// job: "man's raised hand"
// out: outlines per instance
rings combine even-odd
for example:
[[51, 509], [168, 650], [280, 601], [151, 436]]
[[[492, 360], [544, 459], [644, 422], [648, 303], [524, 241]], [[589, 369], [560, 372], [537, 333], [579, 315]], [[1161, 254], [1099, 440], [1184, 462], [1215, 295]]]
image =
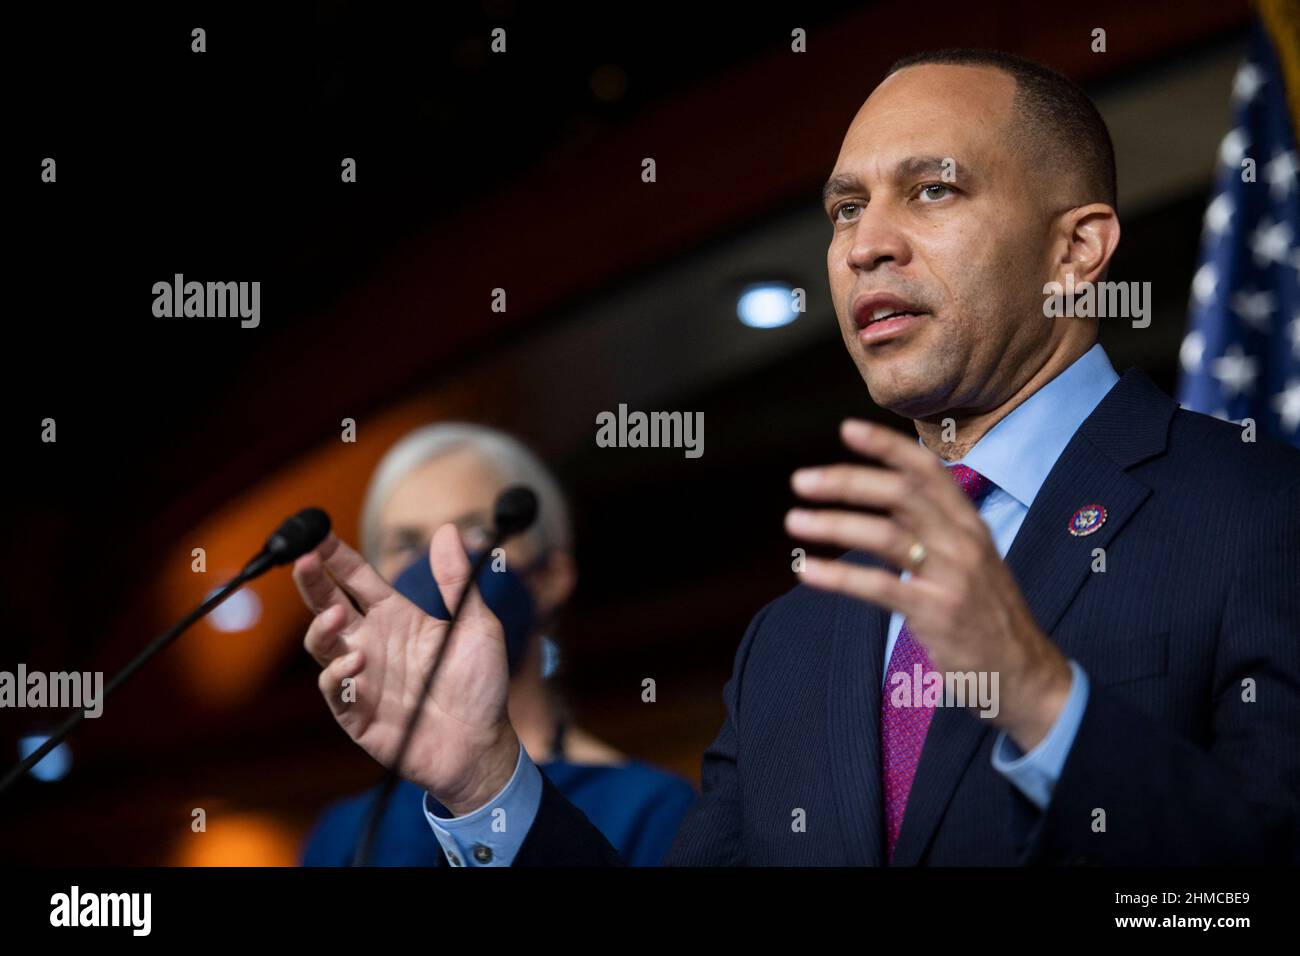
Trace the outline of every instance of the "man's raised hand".
[[[341, 728], [384, 767], [393, 763], [404, 729], [430, 665], [447, 632], [448, 624], [431, 617], [394, 590], [361, 556], [331, 533], [318, 548], [295, 561], [292, 574], [304, 601], [315, 615], [303, 644], [322, 669], [318, 684]], [[507, 714], [508, 672], [502, 627], [475, 590], [460, 611], [460, 621], [446, 650], [399, 774], [425, 789], [457, 816], [478, 808], [499, 791], [511, 777], [518, 755], [519, 742]], [[454, 608], [470, 578], [470, 565], [454, 524], [439, 527], [431, 543], [429, 561], [447, 608]], [[351, 594], [362, 614], [348, 601]]]

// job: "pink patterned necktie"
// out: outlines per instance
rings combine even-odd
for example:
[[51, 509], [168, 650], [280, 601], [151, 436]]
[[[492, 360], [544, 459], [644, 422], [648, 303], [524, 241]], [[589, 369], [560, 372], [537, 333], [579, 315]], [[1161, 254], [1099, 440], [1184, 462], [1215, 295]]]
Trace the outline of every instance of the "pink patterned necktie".
[[[892, 860], [897, 843], [907, 802], [933, 712], [933, 706], [892, 706], [891, 698], [895, 685], [891, 680], [896, 673], [905, 673], [908, 683], [902, 686], [912, 689], [917, 664], [924, 675], [933, 669], [928, 656], [920, 644], [914, 641], [905, 621], [891, 653], [881, 698], [880, 734], [886, 834], [888, 858]], [[965, 465], [948, 466], [948, 473], [962, 488], [976, 504], [992, 488], [991, 481]], [[907, 697], [910, 704], [914, 697], [910, 692]]]

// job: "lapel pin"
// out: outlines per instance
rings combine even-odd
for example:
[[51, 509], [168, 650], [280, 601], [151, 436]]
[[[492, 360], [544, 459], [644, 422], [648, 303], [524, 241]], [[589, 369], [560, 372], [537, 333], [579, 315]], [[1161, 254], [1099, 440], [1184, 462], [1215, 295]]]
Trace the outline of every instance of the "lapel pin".
[[1106, 520], [1107, 514], [1106, 509], [1098, 504], [1091, 504], [1076, 510], [1070, 520], [1068, 526], [1069, 533], [1074, 536], [1086, 536], [1098, 530]]

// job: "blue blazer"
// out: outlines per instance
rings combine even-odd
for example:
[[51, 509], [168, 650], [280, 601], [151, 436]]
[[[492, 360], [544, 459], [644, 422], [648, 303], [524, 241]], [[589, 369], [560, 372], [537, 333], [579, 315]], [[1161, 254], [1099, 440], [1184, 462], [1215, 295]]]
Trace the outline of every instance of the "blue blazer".
[[[689, 805], [696, 797], [689, 782], [634, 759], [620, 765], [587, 765], [560, 760], [538, 764], [544, 779], [578, 809], [630, 866], [659, 866]], [[422, 810], [424, 790], [404, 779], [397, 786], [376, 834], [370, 863], [385, 866], [446, 866], [446, 858]], [[328, 807], [310, 834], [302, 862], [308, 866], [349, 866], [366, 816], [377, 789], [340, 801]], [[441, 817], [452, 814], [430, 797], [430, 809]]]
[[[1129, 370], [1083, 423], [1050, 472], [1005, 558], [1038, 624], [1090, 677], [1091, 691], [1081, 725], [1047, 808], [1041, 812], [990, 765], [996, 730], [965, 709], [938, 708], [925, 741], [893, 865], [1296, 863], [1300, 853], [1300, 451], [1268, 440], [1245, 444], [1240, 427], [1180, 409], [1140, 370]], [[760, 610], [743, 637], [723, 693], [727, 717], [702, 761], [702, 795], [680, 829], [666, 863], [693, 865], [883, 865], [884, 859], [878, 717], [888, 610], [800, 585]], [[514, 865], [618, 864], [617, 853], [545, 779], [542, 802]], [[1066, 526], [1076, 509], [1096, 502], [1107, 508], [1107, 521], [1091, 536], [1072, 537]], [[1105, 573], [1091, 570], [1098, 547], [1105, 552]], [[802, 809], [806, 831], [791, 826]]]

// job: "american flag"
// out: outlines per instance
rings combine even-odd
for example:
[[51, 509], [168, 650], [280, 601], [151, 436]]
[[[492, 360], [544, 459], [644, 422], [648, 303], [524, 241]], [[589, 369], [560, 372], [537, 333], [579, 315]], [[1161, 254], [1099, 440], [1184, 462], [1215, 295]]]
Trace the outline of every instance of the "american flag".
[[1259, 431], [1300, 446], [1300, 189], [1295, 130], [1288, 107], [1283, 77], [1270, 33], [1257, 21], [1251, 37], [1249, 54], [1236, 73], [1232, 93], [1232, 126], [1220, 145], [1214, 195], [1205, 213], [1200, 264], [1192, 283], [1189, 329], [1179, 350], [1182, 370], [1178, 399], [1184, 407], [1236, 422], [1252, 417]]

